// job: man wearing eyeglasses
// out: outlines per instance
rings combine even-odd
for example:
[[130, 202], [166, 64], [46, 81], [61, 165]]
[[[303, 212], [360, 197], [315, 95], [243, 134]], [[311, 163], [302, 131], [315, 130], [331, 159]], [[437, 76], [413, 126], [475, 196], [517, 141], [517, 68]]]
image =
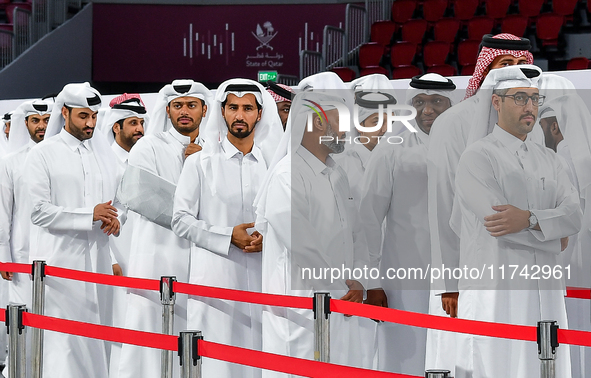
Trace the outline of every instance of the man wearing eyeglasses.
[[[459, 280], [460, 295], [458, 313], [459, 318], [492, 322], [534, 326], [541, 320], [556, 320], [561, 328], [567, 328], [563, 277], [556, 274], [543, 274], [560, 270], [566, 274], [556, 258], [566, 246], [567, 237], [579, 233], [582, 217], [578, 195], [555, 153], [530, 139], [540, 107], [545, 102], [537, 87], [541, 70], [534, 66], [513, 66], [491, 71], [479, 92], [482, 106], [477, 109], [479, 120], [475, 121], [474, 130], [492, 130], [488, 135], [471, 143], [460, 158], [456, 175], [456, 194], [450, 225], [460, 238], [460, 267], [466, 272]], [[539, 377], [536, 345], [530, 342], [461, 334], [458, 338], [458, 345], [465, 345], [469, 353], [460, 354], [456, 366], [456, 377], [513, 377], [528, 378]], [[569, 348], [557, 348], [556, 377], [571, 377]], [[498, 122], [491, 124], [490, 119], [498, 115]], [[486, 106], [484, 97], [491, 99]]]

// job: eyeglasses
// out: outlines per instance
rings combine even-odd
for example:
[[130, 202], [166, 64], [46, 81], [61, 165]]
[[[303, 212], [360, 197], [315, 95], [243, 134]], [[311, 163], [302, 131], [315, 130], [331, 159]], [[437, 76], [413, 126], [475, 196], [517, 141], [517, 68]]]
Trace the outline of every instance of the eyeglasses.
[[511, 97], [514, 101], [517, 106], [524, 106], [528, 103], [530, 98], [532, 101], [532, 105], [536, 107], [542, 106], [546, 97], [542, 95], [536, 94], [529, 96], [526, 94], [521, 92], [511, 95], [499, 95], [499, 97]]

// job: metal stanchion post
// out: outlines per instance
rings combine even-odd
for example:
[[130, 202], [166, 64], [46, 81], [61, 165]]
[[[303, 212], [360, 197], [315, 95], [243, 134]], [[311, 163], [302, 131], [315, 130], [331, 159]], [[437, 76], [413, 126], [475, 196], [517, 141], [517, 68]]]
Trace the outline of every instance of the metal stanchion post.
[[8, 305], [6, 311], [5, 322], [7, 327], [7, 331], [9, 335], [9, 343], [8, 378], [22, 378], [26, 377], [26, 331], [22, 321], [22, 313], [26, 311], [26, 305]]
[[185, 331], [180, 333], [178, 349], [178, 354], [180, 359], [181, 373], [181, 378], [202, 378], [201, 372], [202, 360], [198, 352], [198, 340], [203, 339], [201, 331]]
[[331, 298], [329, 293], [325, 292], [318, 292], [314, 294], [313, 308], [314, 314], [314, 341], [315, 345], [314, 354], [314, 359], [317, 361], [326, 362], [330, 362], [330, 300]]
[[[32, 268], [33, 289], [32, 298], [33, 296], [32, 312], [33, 314], [44, 315], [45, 283], [45, 261], [34, 261]], [[32, 357], [31, 378], [42, 378], [43, 336], [43, 329], [33, 328], [31, 329]]]
[[448, 370], [432, 369], [425, 371], [425, 378], [454, 378], [450, 376], [451, 372]]
[[537, 327], [537, 334], [538, 354], [540, 361], [540, 378], [555, 378], [556, 375], [555, 368], [556, 348], [559, 346], [557, 338], [557, 332], [559, 327], [556, 321], [539, 321]]
[[[162, 334], [172, 335], [174, 331], [174, 317], [175, 295], [173, 288], [173, 284], [176, 280], [176, 277], [172, 276], [162, 276], [160, 282], [160, 292], [162, 307]], [[163, 350], [161, 352], [161, 378], [172, 378], [173, 370], [173, 351]]]

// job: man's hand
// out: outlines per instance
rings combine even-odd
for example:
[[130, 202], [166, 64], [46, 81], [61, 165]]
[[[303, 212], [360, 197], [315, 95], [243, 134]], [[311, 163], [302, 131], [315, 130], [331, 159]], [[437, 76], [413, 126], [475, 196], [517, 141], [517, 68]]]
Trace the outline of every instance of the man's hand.
[[121, 268], [119, 264], [113, 264], [112, 267], [113, 275], [118, 276], [123, 276], [122, 268]]
[[3, 279], [10, 281], [12, 281], [13, 273], [13, 272], [0, 271], [0, 275], [1, 275]]
[[111, 205], [113, 201], [107, 201], [109, 202], [99, 204], [95, 206], [93, 214], [93, 222], [99, 220], [103, 222], [103, 226], [100, 228], [103, 228], [105, 223], [110, 223], [113, 219], [117, 220], [117, 209]]
[[[238, 225], [233, 228], [231, 239], [231, 243], [241, 249], [245, 252], [247, 252], [246, 247], [251, 245], [252, 242], [257, 240], [257, 237], [248, 234], [247, 229], [254, 227], [255, 223], [247, 223]], [[262, 235], [260, 238], [262, 244]]]
[[250, 242], [250, 245], [248, 245], [242, 250], [246, 253], [250, 253], [261, 252], [262, 250], [262, 245], [263, 237], [258, 231], [254, 231], [250, 236], [255, 238], [254, 240]]
[[569, 239], [568, 237], [564, 237], [560, 239], [561, 245], [561, 251], [564, 251], [568, 246]]
[[118, 219], [114, 218], [113, 220], [108, 223], [103, 222], [100, 228], [104, 231], [103, 232], [110, 236], [110, 235], [115, 234], [113, 235], [118, 235], [120, 230], [120, 223]]
[[186, 148], [184, 154], [185, 159], [189, 156], [201, 150], [202, 148], [201, 146], [195, 143], [189, 143], [189, 144]]
[[441, 295], [442, 307], [445, 312], [453, 318], [457, 318], [458, 300], [459, 293], [455, 292], [457, 293], [444, 293]]
[[[349, 289], [349, 290], [344, 296], [340, 298], [340, 300], [353, 302], [358, 303], [363, 303], [363, 292], [364, 288], [358, 281], [352, 280], [346, 280], [346, 283]], [[351, 317], [353, 315], [344, 315], [347, 317]]]
[[529, 222], [530, 212], [526, 210], [522, 210], [512, 205], [502, 205], [498, 206], [492, 206], [493, 210], [497, 211], [497, 213], [487, 216], [483, 219], [485, 220], [484, 225], [491, 236], [496, 237], [519, 232], [529, 227]]
[[[377, 306], [385, 307], [387, 308], [388, 307], [388, 303], [386, 294], [384, 290], [380, 288], [379, 289], [375, 289], [367, 290], [367, 299], [363, 302], [366, 304]], [[373, 320], [379, 323], [381, 321], [374, 319]]]

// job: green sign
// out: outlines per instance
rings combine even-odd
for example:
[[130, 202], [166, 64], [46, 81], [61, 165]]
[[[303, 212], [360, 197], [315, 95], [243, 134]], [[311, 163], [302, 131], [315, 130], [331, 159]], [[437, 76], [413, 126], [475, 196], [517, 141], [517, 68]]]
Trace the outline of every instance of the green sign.
[[273, 81], [273, 82], [277, 81], [277, 75], [278, 77], [277, 71], [259, 71], [258, 74], [258, 81], [260, 82]]

